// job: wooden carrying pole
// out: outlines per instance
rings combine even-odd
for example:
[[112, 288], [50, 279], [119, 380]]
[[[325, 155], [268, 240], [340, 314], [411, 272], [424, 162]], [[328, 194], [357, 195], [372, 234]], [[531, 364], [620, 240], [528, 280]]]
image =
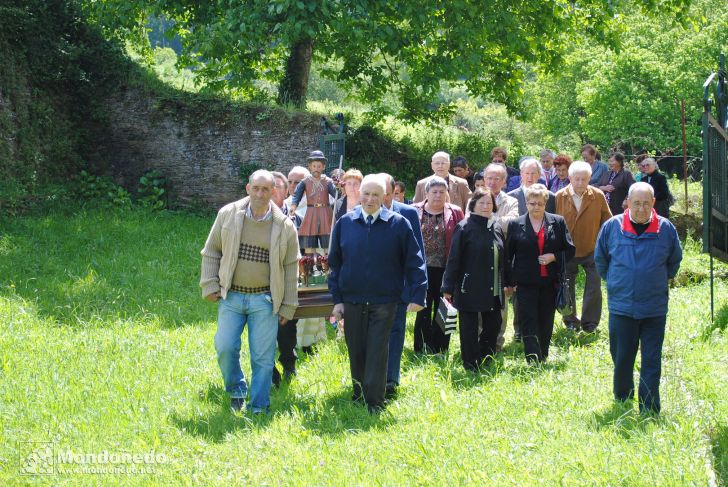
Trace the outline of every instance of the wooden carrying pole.
[[689, 210], [688, 191], [688, 177], [687, 154], [686, 129], [685, 108], [685, 103], [684, 99], [681, 99], [681, 114], [682, 136], [683, 160], [683, 175], [684, 179], [685, 201], [685, 215], [687, 215]]

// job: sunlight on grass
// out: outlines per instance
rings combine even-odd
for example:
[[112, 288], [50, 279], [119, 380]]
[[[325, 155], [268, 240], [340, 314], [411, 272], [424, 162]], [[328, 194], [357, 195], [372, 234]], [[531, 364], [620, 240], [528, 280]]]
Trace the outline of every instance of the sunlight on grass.
[[[146, 475], [111, 475], [57, 474], [46, 479], [51, 484], [100, 483], [118, 485], [209, 483], [256, 484], [353, 484], [640, 485], [704, 484], [725, 481], [728, 409], [728, 345], [723, 328], [710, 326], [708, 281], [690, 282], [672, 289], [662, 379], [663, 413], [658, 419], [638, 415], [636, 404], [615, 404], [611, 398], [611, 365], [605, 315], [597, 335], [574, 334], [557, 324], [549, 363], [536, 367], [526, 365], [521, 344], [508, 343], [492, 368], [476, 376], [465, 371], [460, 362], [458, 336], [454, 335], [449, 356], [417, 357], [412, 352], [412, 315], [403, 358], [401, 393], [378, 418], [352, 402], [346, 346], [332, 337], [299, 362], [296, 379], [272, 392], [272, 415], [261, 417], [231, 415], [214, 354], [215, 306], [201, 300], [198, 289], [199, 249], [213, 219], [171, 214], [141, 215], [133, 211], [109, 216], [91, 211], [81, 215], [30, 217], [0, 224], [0, 231], [16, 244], [8, 248], [13, 260], [0, 259], [0, 479], [11, 485], [45, 478], [20, 476], [18, 466], [27, 441], [52, 442], [57, 449], [78, 452], [160, 452], [168, 460]], [[704, 256], [696, 254], [697, 243], [686, 244], [686, 262], [703, 266]], [[717, 281], [716, 296], [728, 296], [728, 282]], [[244, 351], [241, 363], [249, 375], [249, 358]], [[34, 254], [18, 252], [19, 248], [35, 248]]]

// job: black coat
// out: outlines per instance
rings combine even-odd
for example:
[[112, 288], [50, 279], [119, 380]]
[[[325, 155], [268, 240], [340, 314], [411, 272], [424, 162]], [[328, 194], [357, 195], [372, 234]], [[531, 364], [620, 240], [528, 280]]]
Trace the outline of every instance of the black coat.
[[[521, 284], [537, 284], [541, 282], [540, 272], [538, 240], [529, 220], [529, 215], [525, 214], [509, 223], [506, 250], [505, 283], [509, 286]], [[563, 217], [545, 212], [545, 238], [543, 254], [552, 253], [556, 255], [556, 261], [546, 266], [548, 277], [553, 280], [557, 279], [560, 271], [562, 262], [566, 263], [575, 256], [575, 248]]]
[[490, 219], [472, 213], [458, 224], [455, 229], [443, 279], [441, 291], [453, 295], [453, 306], [461, 311], [478, 312], [493, 311], [494, 281], [494, 246], [498, 248], [499, 289], [498, 294], [503, 305], [503, 271], [505, 264], [504, 239], [501, 227]]
[[[627, 196], [629, 188], [635, 181], [632, 173], [624, 169], [622, 169], [615, 177], [612, 183], [614, 189], [611, 193], [609, 201], [609, 208], [613, 215], [618, 215], [624, 213], [623, 203]], [[605, 186], [609, 184], [609, 178], [612, 171], [607, 171], [602, 176], [596, 186]]]
[[666, 176], [659, 172], [659, 170], [655, 170], [651, 175], [643, 175], [641, 179], [642, 182], [646, 182], [652, 186], [655, 194], [655, 203], [654, 207], [658, 214], [666, 218], [669, 218], [669, 209], [674, 202], [674, 198], [669, 189]]

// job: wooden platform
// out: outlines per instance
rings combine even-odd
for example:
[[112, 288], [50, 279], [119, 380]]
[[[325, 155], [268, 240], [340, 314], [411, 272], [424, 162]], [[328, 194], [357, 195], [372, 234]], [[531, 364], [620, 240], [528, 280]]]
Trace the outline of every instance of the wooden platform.
[[295, 319], [320, 317], [324, 317], [328, 318], [331, 314], [334, 306], [333, 299], [328, 290], [327, 286], [324, 284], [319, 286], [302, 288], [298, 288], [298, 295], [299, 305], [294, 315]]

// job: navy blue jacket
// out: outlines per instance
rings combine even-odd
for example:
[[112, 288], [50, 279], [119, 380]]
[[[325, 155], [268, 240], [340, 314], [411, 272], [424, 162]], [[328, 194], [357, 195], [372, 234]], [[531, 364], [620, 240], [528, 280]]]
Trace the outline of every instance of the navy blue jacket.
[[425, 258], [423, 238], [420, 225], [419, 215], [416, 209], [408, 204], [404, 204], [393, 200], [391, 210], [401, 215], [407, 219], [411, 226], [418, 244], [422, 252], [423, 258]]
[[335, 304], [344, 303], [367, 303], [380, 304], [402, 302], [424, 305], [427, 287], [427, 279], [425, 262], [409, 221], [404, 217], [383, 207], [376, 221], [369, 227], [363, 218], [361, 206], [357, 206], [353, 211], [347, 213], [337, 221], [333, 228], [328, 259], [330, 270], [328, 281], [328, 286]]
[[642, 235], [637, 235], [626, 210], [624, 214], [618, 215], [605, 222], [598, 235], [594, 255], [597, 272], [606, 281], [608, 300], [608, 308], [610, 313], [638, 319], [667, 315], [669, 295], [668, 281], [677, 274], [682, 257], [682, 250], [676, 229], [670, 221], [660, 216], [653, 210], [651, 223]]

